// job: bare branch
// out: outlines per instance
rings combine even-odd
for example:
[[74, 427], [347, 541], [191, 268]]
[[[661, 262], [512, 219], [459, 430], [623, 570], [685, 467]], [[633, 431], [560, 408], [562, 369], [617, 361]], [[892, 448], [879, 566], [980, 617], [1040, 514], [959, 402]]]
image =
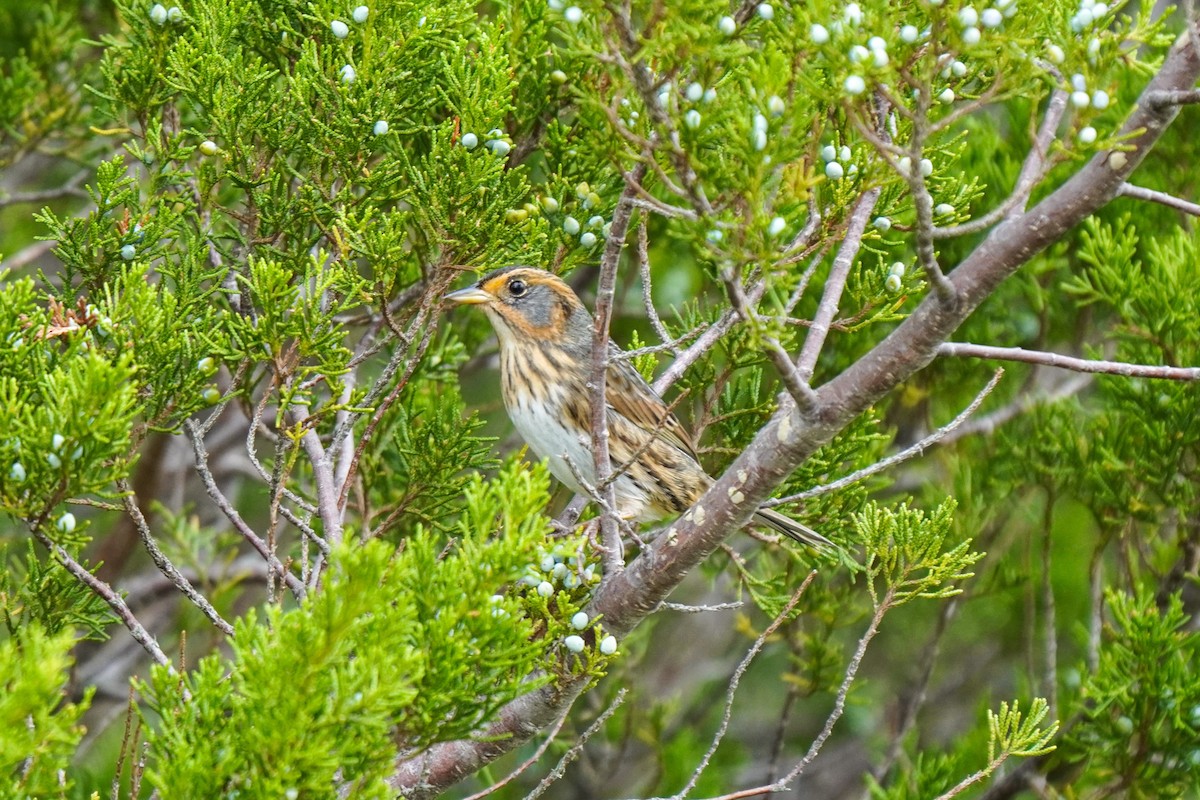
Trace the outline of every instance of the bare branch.
[[[651, 384], [654, 391], [661, 395], [683, 375], [687, 369], [712, 348], [738, 321], [739, 315], [733, 308], [725, 310], [719, 318], [690, 346], [676, 357], [675, 361]], [[759, 281], [745, 291], [748, 304], [753, 304], [758, 302], [765, 290], [765, 282]]]
[[660, 609], [686, 613], [703, 613], [730, 610], [734, 610], [743, 608], [745, 604], [741, 601], [728, 602], [709, 605], [691, 605], [669, 602], [664, 602], [660, 604]]
[[633, 206], [667, 218], [685, 219], [691, 221], [696, 221], [700, 218], [696, 213], [683, 207], [671, 205], [647, 195], [635, 198], [630, 201]]
[[636, 252], [642, 286], [643, 306], [650, 321], [662, 343], [670, 346], [672, 350], [677, 350], [669, 333], [658, 314], [653, 302], [651, 270], [649, 259], [648, 237], [646, 224], [643, 220], [638, 227]]
[[297, 576], [276, 558], [267, 544], [245, 521], [217, 485], [216, 481], [208, 465], [208, 454], [204, 444], [201, 427], [192, 420], [186, 420], [185, 427], [192, 441], [196, 467], [208, 494], [242, 537], [259, 553], [277, 575], [282, 578], [297, 600], [303, 599], [307, 589]]
[[1156, 110], [1160, 110], [1172, 106], [1187, 105], [1200, 103], [1200, 89], [1166, 89], [1145, 93], [1145, 103]]
[[313, 478], [316, 485], [317, 511], [322, 523], [324, 540], [331, 546], [337, 546], [342, 540], [344, 507], [339, 501], [339, 494], [333, 472], [332, 457], [323, 444], [315, 429], [305, 421], [298, 422], [306, 428], [300, 438], [300, 443], [306, 454], [313, 472]]
[[934, 245], [933, 200], [918, 165], [920, 150], [914, 150], [918, 155], [913, 157], [911, 165], [907, 175], [916, 213], [916, 249], [920, 265], [938, 297], [943, 303], [952, 306], [957, 302], [953, 284], [945, 275], [938, 262]]
[[[815, 393], [793, 363], [789, 354], [773, 336], [761, 334], [761, 338], [766, 347], [767, 355], [775, 366], [781, 380], [791, 396], [803, 413], [811, 413], [815, 408]], [[730, 270], [722, 278], [732, 305], [738, 315], [758, 329], [761, 321], [745, 296], [738, 278]]]
[[77, 579], [103, 600], [129, 631], [132, 636], [150, 655], [156, 663], [174, 671], [170, 661], [165, 655], [155, 639], [135, 617], [119, 594], [107, 583], [99, 579], [74, 559], [66, 549], [52, 540], [38, 525], [32, 525], [30, 529], [35, 538]]
[[845, 703], [851, 686], [855, 679], [868, 646], [878, 632], [879, 626], [884, 616], [891, 607], [891, 597], [886, 595], [875, 612], [867, 629], [860, 639], [847, 667], [835, 698], [834, 707], [827, 718], [823, 727], [810, 746], [804, 757], [797, 762], [787, 775], [772, 783], [721, 795], [708, 800], [733, 800], [784, 791], [793, 780], [799, 776], [816, 757], [844, 712]]
[[508, 775], [485, 789], [469, 796], [464, 800], [481, 800], [511, 782], [541, 758], [552, 743], [565, 723], [571, 708], [568, 706], [551, 729], [542, 743], [531, 756]]
[[[435, 299], [443, 294], [453, 279], [455, 273], [445, 268], [434, 280], [429, 281], [413, 320], [400, 338], [405, 346], [399, 349], [359, 404], [364, 407], [374, 402], [402, 368], [402, 373], [386, 397], [377, 406], [358, 441], [348, 465], [338, 472], [342, 476], [337, 506], [344, 509], [352, 481], [362, 455], [387, 411], [403, 391], [430, 343], [436, 324], [426, 324], [438, 305]], [[348, 437], [362, 414], [349, 413], [335, 425], [330, 437], [330, 448], [340, 448], [343, 437]], [[422, 334], [414, 349], [413, 342], [418, 332]]]
[[[615, 486], [608, 480], [612, 470], [608, 445], [608, 408], [606, 385], [610, 347], [609, 330], [612, 314], [616, 275], [633, 211], [632, 200], [635, 193], [634, 185], [640, 184], [645, 175], [646, 166], [640, 163], [626, 178], [626, 186], [614, 210], [608, 239], [601, 260], [599, 281], [596, 295], [589, 386], [591, 393], [591, 428], [595, 482], [607, 509], [617, 509]], [[601, 535], [605, 579], [623, 568], [624, 562], [618, 521], [612, 513], [603, 513], [601, 517]]]
[[134, 523], [144, 545], [158, 569], [220, 630], [228, 636], [232, 636], [234, 631], [232, 625], [222, 618], [212, 605], [175, 566], [159, 548], [152, 535], [147, 521], [138, 506], [136, 497], [127, 479], [121, 479], [116, 482], [117, 489], [124, 494], [125, 509]]
[[1200, 216], [1200, 205], [1174, 196], [1167, 193], [1138, 186], [1126, 182], [1120, 186], [1119, 196], [1127, 197], [1157, 203], [1193, 216]]
[[1094, 380], [1092, 376], [1087, 374], [1076, 374], [1050, 391], [1043, 394], [1023, 394], [1014, 401], [951, 432], [944, 440], [946, 444], [951, 444], [961, 439], [980, 434], [987, 435], [993, 432], [1002, 425], [1037, 405], [1045, 403], [1053, 403], [1076, 394], [1091, 384]]
[[[883, 761], [873, 772], [877, 781], [882, 781], [901, 754], [904, 741], [916, 723], [917, 717], [926, 700], [928, 687], [939, 653], [941, 640], [949, 626], [959, 607], [959, 598], [955, 595], [942, 605], [935, 628], [928, 643], [922, 647], [919, 672], [900, 713], [900, 721], [891, 737], [891, 741]], [[865, 800], [870, 794], [869, 789], [864, 789], [862, 796]]]
[[33, 243], [19, 250], [12, 255], [3, 259], [3, 265], [6, 269], [17, 270], [35, 261], [56, 247], [58, 242], [54, 240], [48, 240]]
[[967, 420], [979, 407], [987, 396], [992, 392], [1004, 373], [1004, 369], [997, 369], [992, 378], [967, 407], [949, 423], [912, 445], [903, 450], [831, 483], [818, 486], [786, 497], [769, 500], [761, 504], [764, 507], [771, 507], [803, 500], [835, 492], [919, 455], [930, 447], [944, 439]]
[[996, 757], [984, 768], [973, 773], [965, 778], [949, 790], [938, 796], [935, 800], [949, 800], [992, 773], [1007, 760], [1009, 754], [1005, 752]]
[[1011, 208], [1006, 216], [1012, 218], [1023, 213], [1033, 190], [1046, 174], [1051, 166], [1049, 156], [1051, 146], [1056, 138], [1058, 126], [1067, 108], [1068, 94], [1064, 89], [1056, 88], [1050, 95], [1046, 111], [1032, 147], [1025, 160], [1013, 191], [1013, 197], [1021, 198], [1021, 202]]
[[88, 198], [89, 194], [78, 186], [91, 174], [90, 168], [79, 171], [60, 186], [44, 190], [13, 194], [6, 194], [0, 195], [0, 208], [20, 204], [39, 204], [66, 197]]
[[796, 365], [800, 376], [806, 383], [812, 380], [818, 359], [837, 313], [850, 269], [859, 251], [867, 225], [881, 192], [879, 186], [862, 193], [849, 215], [845, 236], [831, 267], [818, 308], [801, 349]]
[[1200, 381], [1200, 367], [1176, 367], [1133, 364], [1103, 360], [1092, 360], [1063, 355], [1051, 352], [953, 342], [945, 342], [938, 347], [937, 354], [944, 357], [964, 357], [1014, 361], [1089, 373], [1111, 374], [1126, 377], [1150, 378], [1183, 381]]
[[600, 730], [607, 721], [625, 701], [627, 690], [621, 689], [607, 709], [598, 716], [579, 738], [575, 744], [564, 754], [554, 769], [526, 796], [525, 800], [535, 800], [543, 794], [551, 785], [562, 777], [567, 766], [579, 756], [585, 743]]
[[708, 749], [682, 789], [671, 800], [683, 800], [694, 787], [705, 770], [723, 739], [731, 719], [734, 699], [741, 680], [753, 660], [763, 648], [767, 640], [786, 621], [817, 574], [817, 570], [812, 570], [793, 594], [789, 601], [775, 618], [756, 639], [732, 675], [726, 694], [726, 700], [722, 719]]

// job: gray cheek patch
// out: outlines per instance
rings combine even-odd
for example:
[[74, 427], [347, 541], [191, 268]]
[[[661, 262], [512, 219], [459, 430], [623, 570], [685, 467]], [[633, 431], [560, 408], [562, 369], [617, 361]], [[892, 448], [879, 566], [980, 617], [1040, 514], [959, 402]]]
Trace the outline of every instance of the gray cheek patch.
[[536, 328], [544, 328], [550, 326], [552, 304], [546, 296], [544, 291], [539, 288], [529, 292], [521, 298], [509, 300], [510, 305], [522, 304], [521, 309], [529, 323]]

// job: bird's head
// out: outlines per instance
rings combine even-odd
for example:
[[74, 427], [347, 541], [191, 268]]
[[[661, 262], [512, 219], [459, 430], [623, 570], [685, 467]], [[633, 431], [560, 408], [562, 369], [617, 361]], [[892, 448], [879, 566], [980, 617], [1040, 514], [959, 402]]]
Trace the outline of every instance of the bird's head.
[[472, 286], [446, 294], [444, 299], [458, 304], [482, 306], [497, 333], [502, 347], [523, 343], [529, 344], [589, 347], [592, 334], [590, 316], [574, 291], [558, 277], [544, 270], [522, 266], [514, 266], [493, 271]]

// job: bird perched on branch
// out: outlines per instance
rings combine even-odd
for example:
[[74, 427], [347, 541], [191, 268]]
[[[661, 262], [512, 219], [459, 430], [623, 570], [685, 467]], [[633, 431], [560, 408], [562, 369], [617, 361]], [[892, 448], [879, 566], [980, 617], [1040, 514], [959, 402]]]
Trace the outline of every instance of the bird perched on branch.
[[[554, 477], [575, 491], [587, 494], [586, 485], [595, 487], [589, 380], [593, 334], [593, 318], [572, 289], [558, 277], [541, 269], [517, 266], [495, 270], [470, 287], [446, 294], [445, 299], [461, 305], [480, 305], [496, 331], [500, 346], [502, 396], [512, 423], [538, 457], [545, 458]], [[606, 375], [607, 425], [617, 514], [628, 521], [651, 522], [685, 512], [714, 482], [700, 464], [689, 435], [672, 412], [627, 360], [610, 357]], [[771, 509], [757, 509], [752, 519], [799, 542], [817, 547], [833, 547], [832, 542], [809, 528]]]

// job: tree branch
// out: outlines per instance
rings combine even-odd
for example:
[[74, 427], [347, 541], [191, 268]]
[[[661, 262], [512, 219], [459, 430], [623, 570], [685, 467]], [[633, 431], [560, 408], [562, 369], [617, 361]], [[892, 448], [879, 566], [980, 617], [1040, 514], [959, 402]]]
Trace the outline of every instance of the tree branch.
[[937, 355], [945, 357], [963, 357], [1013, 361], [1066, 369], [1079, 372], [1109, 374], [1127, 377], [1150, 378], [1183, 381], [1200, 381], [1200, 367], [1177, 367], [1133, 364], [1113, 361], [1084, 359], [1050, 352], [955, 342], [945, 342], [938, 347]]
[[1125, 182], [1120, 188], [1119, 195], [1126, 197], [1157, 203], [1193, 216], [1200, 216], [1200, 205], [1174, 196], [1167, 193], [1138, 186]]
[[731, 719], [734, 699], [741, 680], [753, 660], [763, 648], [768, 638], [773, 635], [783, 622], [787, 620], [803, 595], [818, 573], [813, 569], [794, 593], [786, 605], [775, 618], [756, 639], [735, 670], [729, 682], [722, 719], [708, 749], [684, 786], [671, 800], [683, 800], [694, 787], [705, 770], [723, 739]]
[[[634, 186], [640, 184], [646, 172], [646, 164], [639, 164], [626, 178], [626, 186], [614, 210], [608, 239], [602, 256], [595, 308], [589, 386], [591, 393], [591, 433], [596, 485], [607, 509], [617, 509], [615, 487], [609, 478], [612, 471], [608, 443], [606, 376], [609, 366], [610, 339], [609, 332], [615, 288], [616, 275], [633, 211]], [[624, 567], [619, 520], [607, 511], [601, 515], [601, 538], [603, 550], [604, 579]]]
[[861, 246], [862, 238], [881, 192], [879, 186], [862, 193], [850, 214], [843, 243], [835, 257], [825, 284], [823, 294], [797, 360], [797, 368], [804, 381], [811, 381], [819, 356], [837, 313], [848, 275]]
[[191, 420], [187, 420], [184, 425], [192, 441], [197, 472], [200, 476], [207, 492], [210, 497], [238, 532], [263, 558], [277, 575], [282, 578], [297, 600], [303, 599], [307, 589], [297, 576], [276, 558], [266, 543], [245, 521], [217, 485], [214, 477], [208, 466], [208, 454], [204, 445], [202, 427]]
[[210, 603], [175, 566], [159, 548], [152, 535], [147, 521], [138, 506], [136, 498], [126, 478], [116, 481], [117, 490], [124, 494], [124, 503], [126, 511], [132, 520], [144, 545], [158, 569], [221, 631], [228, 636], [232, 636], [234, 632], [232, 625], [223, 618]]
[[70, 555], [68, 551], [49, 537], [38, 525], [32, 525], [31, 530], [35, 538], [77, 579], [103, 600], [129, 631], [132, 636], [150, 655], [156, 663], [174, 671], [171, 662], [165, 655], [155, 639], [135, 617], [119, 594], [107, 583], [97, 578]]
[[949, 423], [905, 449], [840, 479], [791, 495], [781, 498], [772, 499], [762, 503], [762, 507], [772, 507], [808, 499], [837, 491], [921, 454], [927, 449], [943, 440], [964, 423], [979, 407], [987, 396], [992, 392], [1004, 373], [1004, 369], [997, 369], [992, 378], [967, 407]]

